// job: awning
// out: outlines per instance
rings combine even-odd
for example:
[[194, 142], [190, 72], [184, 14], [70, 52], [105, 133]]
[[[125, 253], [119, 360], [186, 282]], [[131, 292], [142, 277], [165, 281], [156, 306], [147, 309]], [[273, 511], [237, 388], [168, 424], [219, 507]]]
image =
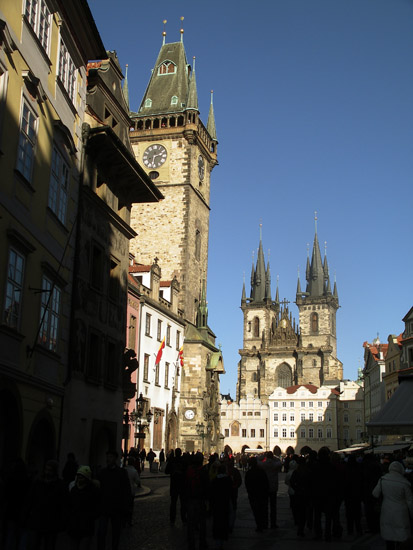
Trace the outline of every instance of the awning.
[[392, 397], [387, 401], [379, 412], [373, 417], [371, 421], [366, 424], [369, 434], [376, 435], [388, 434], [389, 435], [413, 435], [413, 376], [399, 376], [399, 385]]
[[373, 452], [375, 454], [383, 454], [392, 453], [396, 451], [405, 449], [411, 446], [411, 442], [409, 441], [406, 442], [397, 444], [376, 446], [372, 448], [369, 452]]
[[366, 444], [364, 445], [354, 446], [342, 449], [335, 451], [337, 453], [350, 453], [359, 451], [363, 450], [364, 451], [368, 449], [370, 445]]

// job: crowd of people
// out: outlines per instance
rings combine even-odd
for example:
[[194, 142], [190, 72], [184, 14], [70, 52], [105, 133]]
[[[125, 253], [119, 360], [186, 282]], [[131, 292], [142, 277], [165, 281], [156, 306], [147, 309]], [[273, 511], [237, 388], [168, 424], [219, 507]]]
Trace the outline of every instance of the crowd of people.
[[[0, 521], [1, 547], [7, 550], [54, 550], [59, 532], [66, 531], [71, 550], [85, 550], [93, 547], [95, 537], [98, 548], [105, 548], [110, 524], [111, 550], [118, 550], [122, 525], [132, 524], [135, 493], [141, 485], [140, 474], [148, 461], [150, 470], [156, 457], [162, 471], [170, 477], [169, 519], [171, 526], [175, 526], [179, 509], [180, 524], [185, 528], [189, 548], [207, 548], [207, 518], [212, 522], [212, 535], [217, 548], [223, 548], [235, 526], [239, 489], [244, 481], [257, 532], [277, 528], [277, 495], [279, 487], [279, 473], [284, 470], [293, 521], [299, 538], [308, 537], [327, 540], [340, 539], [344, 531], [349, 535], [360, 536], [365, 528], [372, 533], [380, 532], [388, 550], [394, 550], [410, 539], [413, 514], [413, 473], [399, 456], [379, 461], [374, 453], [344, 457], [337, 453], [331, 453], [326, 447], [317, 451], [310, 451], [305, 455], [291, 455], [282, 461], [271, 452], [262, 452], [259, 456], [212, 454], [207, 458], [200, 452], [184, 453], [178, 448], [165, 455], [163, 448], [157, 457], [151, 448], [148, 453], [132, 449], [121, 465], [116, 450], [109, 450], [106, 455], [106, 465], [93, 475], [90, 466], [78, 464], [73, 454], [69, 454], [60, 478], [57, 461], [47, 460], [42, 476], [30, 480], [23, 461], [18, 459], [0, 480]], [[342, 506], [345, 511], [345, 526], [340, 522]]]

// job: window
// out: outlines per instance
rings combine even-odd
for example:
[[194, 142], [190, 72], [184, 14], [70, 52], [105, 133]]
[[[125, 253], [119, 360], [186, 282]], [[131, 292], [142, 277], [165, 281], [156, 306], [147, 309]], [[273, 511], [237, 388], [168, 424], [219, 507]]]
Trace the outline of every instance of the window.
[[321, 401], [318, 401], [318, 405], [316, 405], [320, 408], [322, 408], [322, 406], [323, 406]]
[[20, 319], [23, 285], [25, 258], [14, 249], [10, 247], [7, 274], [6, 292], [4, 310], [4, 321], [9, 327], [18, 328]]
[[159, 320], [158, 318], [157, 325], [157, 340], [160, 341], [161, 341], [162, 324], [162, 320]]
[[253, 416], [253, 412], [251, 411], [249, 411], [247, 415], [249, 416]]
[[328, 438], [332, 438], [332, 429], [330, 428], [326, 428], [326, 437]]
[[344, 408], [349, 408], [349, 403], [348, 402], [344, 402], [343, 406], [344, 404]]
[[311, 439], [314, 437], [314, 430], [313, 428], [309, 428], [308, 433], [308, 438]]
[[165, 377], [164, 382], [165, 388], [168, 388], [169, 386], [169, 370], [170, 364], [167, 362], [165, 362]]
[[59, 66], [58, 73], [60, 80], [73, 103], [75, 102], [76, 84], [76, 71], [75, 66], [66, 46], [62, 39], [60, 40], [59, 61]]
[[317, 431], [317, 437], [319, 438], [323, 438], [323, 432], [322, 428], [318, 428]]
[[177, 331], [176, 336], [176, 349], [179, 350], [180, 350], [180, 338], [181, 334], [180, 331]]
[[261, 413], [259, 411], [255, 411], [254, 414], [254, 416], [261, 416]]
[[225, 437], [229, 437], [229, 429], [226, 428], [225, 431], [225, 435], [224, 433]]
[[301, 402], [301, 407], [304, 408], [305, 408], [305, 402]]
[[326, 413], [326, 417], [325, 417], [327, 422], [331, 422], [332, 420], [332, 416], [330, 412], [328, 412]]
[[[0, 59], [0, 138], [2, 134], [2, 130], [4, 122], [4, 115], [5, 109], [4, 107], [6, 103], [7, 88], [8, 80], [8, 75], [7, 68], [2, 64]], [[1, 141], [0, 144], [1, 147]]]
[[312, 313], [311, 316], [311, 330], [313, 333], [317, 333], [318, 331], [318, 314], [316, 313]]
[[260, 429], [260, 438], [264, 438], [264, 429]]
[[226, 412], [221, 412], [221, 416], [225, 417], [226, 416]]
[[20, 128], [20, 132], [17, 163], [17, 168], [28, 181], [31, 181], [34, 161], [34, 151], [36, 143], [37, 125], [37, 118], [33, 111], [30, 108], [26, 100], [23, 98]]
[[177, 105], [178, 103], [178, 97], [176, 96], [172, 96], [171, 101], [171, 105]]
[[254, 319], [254, 337], [259, 337], [260, 331], [260, 324], [259, 319], [260, 318], [256, 317]]
[[159, 383], [160, 367], [160, 363], [156, 363], [155, 366], [155, 385], [159, 386], [160, 385]]
[[69, 180], [69, 168], [60, 153], [55, 146], [53, 149], [52, 160], [51, 175], [49, 189], [49, 198], [48, 205], [49, 207], [64, 225], [66, 219], [67, 199]]
[[294, 428], [290, 428], [290, 438], [294, 438], [295, 436], [295, 432]]
[[152, 100], [149, 98], [148, 97], [145, 101], [144, 106], [146, 108], [150, 108], [152, 105]]
[[305, 413], [301, 413], [301, 421], [305, 421]]
[[309, 407], [312, 408], [313, 408], [313, 403], [311, 400], [309, 403]]
[[148, 354], [144, 354], [144, 361], [143, 380], [146, 382], [150, 381], [148, 380], [149, 368], [149, 356]]
[[275, 428], [273, 434], [274, 432], [274, 437], [278, 438], [278, 428]]
[[287, 407], [287, 402], [283, 401], [282, 403], [282, 407], [285, 408]]
[[359, 424], [361, 423], [361, 415], [362, 414], [358, 413], [356, 415], [356, 423]]
[[282, 421], [285, 422], [287, 421], [287, 415], [288, 414], [284, 413], [282, 415]]
[[305, 428], [300, 428], [300, 437], [302, 438], [306, 438], [306, 432]]
[[147, 313], [146, 312], [145, 323], [145, 335], [147, 336], [151, 336], [151, 314]]
[[278, 402], [274, 402], [273, 405], [273, 406], [278, 408]]
[[314, 419], [314, 415], [313, 413], [309, 413], [309, 420], [312, 422]]
[[278, 422], [278, 413], [275, 413], [274, 416], [274, 422]]
[[57, 345], [60, 305], [61, 290], [46, 277], [44, 275], [42, 282], [41, 307], [40, 318], [41, 326], [39, 334], [39, 343], [51, 351], [57, 352]]
[[362, 432], [359, 428], [358, 430], [357, 428], [356, 435], [357, 440], [360, 440], [362, 436]]
[[318, 422], [322, 422], [323, 421], [323, 417], [322, 414], [318, 414], [317, 419]]
[[246, 429], [242, 429], [242, 437], [247, 437], [247, 431]]
[[313, 363], [312, 361], [314, 367], [318, 366], [317, 365], [317, 363], [316, 359], [313, 359]]
[[169, 61], [165, 61], [159, 66], [158, 71], [158, 75], [174, 74], [176, 71], [176, 66], [173, 62]]
[[290, 422], [294, 422], [295, 420], [295, 416], [294, 414], [290, 414]]
[[255, 429], [251, 429], [251, 438], [255, 438]]
[[167, 325], [166, 336], [166, 345], [170, 346], [170, 340], [171, 330], [171, 326], [169, 325]]
[[290, 408], [294, 408], [295, 406], [295, 402], [290, 402]]
[[246, 412], [244, 410], [242, 413], [242, 416], [246, 416]]
[[45, 51], [48, 52], [48, 48], [50, 32], [50, 24], [51, 14], [44, 0], [26, 0], [25, 15], [29, 23], [39, 40]]
[[200, 229], [196, 229], [195, 236], [195, 256], [196, 260], [200, 261], [201, 251], [201, 234], [199, 230]]
[[287, 430], [288, 429], [284, 428], [282, 430], [282, 437], [285, 438], [287, 437]]
[[349, 420], [349, 418], [348, 414], [344, 414], [344, 415], [343, 419], [344, 423], [348, 424]]

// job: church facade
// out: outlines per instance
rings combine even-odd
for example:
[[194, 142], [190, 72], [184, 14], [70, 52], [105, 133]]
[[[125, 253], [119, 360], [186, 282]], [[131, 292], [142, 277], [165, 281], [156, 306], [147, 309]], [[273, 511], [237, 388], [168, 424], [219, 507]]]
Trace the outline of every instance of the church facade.
[[131, 224], [138, 234], [130, 249], [137, 264], [151, 265], [156, 257], [162, 267], [162, 276], [168, 280], [176, 279], [180, 284], [179, 309], [184, 312], [185, 326], [179, 407], [177, 413], [179, 444], [184, 450], [218, 450], [220, 442], [219, 376], [224, 371], [222, 353], [215, 345], [215, 335], [208, 325], [208, 310], [206, 301], [211, 172], [217, 164], [217, 142], [212, 96], [207, 124], [202, 123], [199, 112], [194, 60], [192, 66], [188, 63], [183, 42], [183, 30], [181, 30], [181, 41], [166, 44], [165, 34], [149, 83], [137, 113], [131, 113], [132, 124], [130, 139], [135, 156], [165, 198], [156, 208], [134, 204], [132, 211]]

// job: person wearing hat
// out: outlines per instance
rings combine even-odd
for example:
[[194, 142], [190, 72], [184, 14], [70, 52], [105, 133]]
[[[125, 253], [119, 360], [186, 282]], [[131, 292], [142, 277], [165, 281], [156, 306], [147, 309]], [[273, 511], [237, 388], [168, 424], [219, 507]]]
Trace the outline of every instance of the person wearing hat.
[[86, 465], [82, 465], [77, 470], [75, 481], [70, 489], [69, 498], [67, 530], [70, 540], [71, 550], [85, 550], [91, 548], [95, 529], [95, 524], [96, 520], [99, 515], [99, 485], [97, 481], [92, 479], [92, 473], [90, 467]]

